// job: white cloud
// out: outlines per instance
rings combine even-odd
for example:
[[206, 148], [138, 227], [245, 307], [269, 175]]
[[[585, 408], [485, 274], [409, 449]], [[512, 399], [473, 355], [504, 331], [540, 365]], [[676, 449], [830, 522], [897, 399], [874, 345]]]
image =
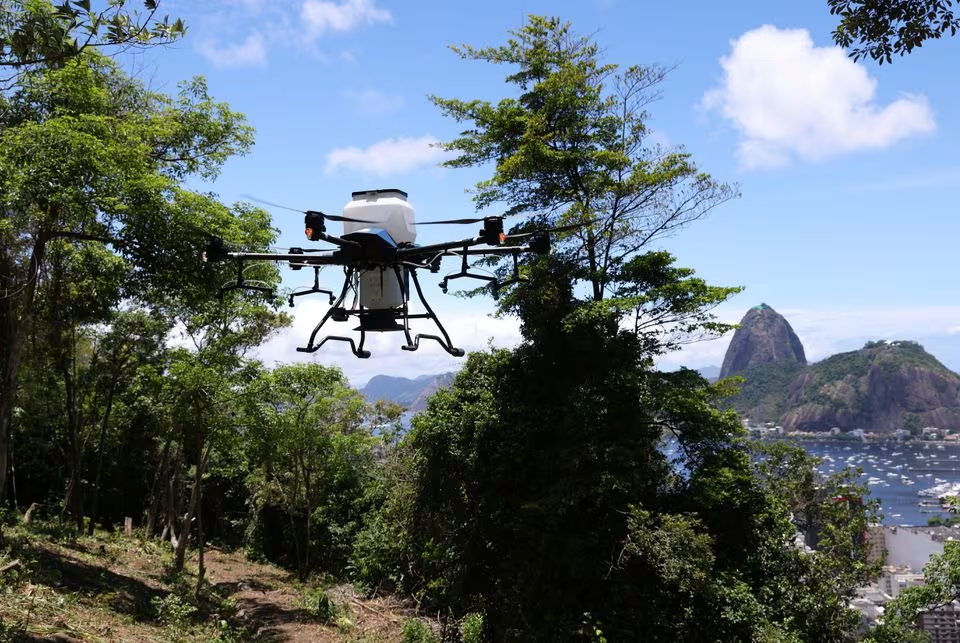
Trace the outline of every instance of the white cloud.
[[346, 0], [340, 3], [321, 0], [305, 0], [301, 7], [300, 15], [311, 35], [318, 36], [328, 32], [348, 32], [360, 26], [373, 24], [379, 22], [390, 22], [392, 17], [389, 11], [376, 7], [373, 0]]
[[404, 137], [387, 139], [374, 143], [367, 148], [347, 147], [334, 149], [328, 154], [324, 172], [329, 174], [341, 168], [378, 176], [402, 174], [423, 166], [436, 164], [446, 157], [446, 153], [438, 146], [439, 141], [430, 134], [416, 138]]
[[391, 94], [372, 89], [362, 91], [348, 90], [344, 94], [353, 105], [355, 110], [367, 116], [377, 118], [385, 116], [398, 110], [404, 105], [403, 95], [397, 93]]
[[947, 334], [949, 335], [953, 335], [960, 334], [960, 325], [956, 326], [952, 326], [947, 329]]
[[703, 107], [718, 111], [736, 127], [740, 134], [738, 156], [745, 169], [781, 166], [796, 158], [809, 161], [817, 161], [849, 152], [884, 148], [908, 137], [931, 132], [936, 129], [933, 114], [924, 96], [906, 95], [884, 106], [876, 101], [877, 81], [867, 73], [866, 68], [853, 62], [840, 47], [815, 47], [807, 30], [786, 30], [767, 25], [745, 33], [733, 42], [731, 53], [720, 60], [724, 73], [721, 86], [705, 93]]
[[200, 53], [211, 61], [215, 67], [222, 68], [261, 66], [266, 63], [266, 48], [263, 36], [259, 32], [254, 32], [243, 42], [237, 45], [218, 47], [214, 41], [205, 41], [196, 48]]

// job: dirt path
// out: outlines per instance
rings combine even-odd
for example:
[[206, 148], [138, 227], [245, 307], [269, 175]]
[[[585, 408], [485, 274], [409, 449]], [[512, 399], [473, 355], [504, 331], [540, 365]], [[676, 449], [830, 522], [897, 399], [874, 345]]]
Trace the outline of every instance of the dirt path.
[[399, 641], [402, 622], [412, 611], [394, 599], [383, 598], [367, 599], [357, 596], [348, 585], [328, 589], [327, 595], [338, 609], [339, 615], [333, 623], [324, 624], [304, 606], [302, 594], [295, 589], [296, 577], [271, 566], [240, 559], [235, 555], [213, 550], [206, 554], [207, 579], [218, 593], [231, 597], [237, 604], [239, 619], [264, 640], [296, 643], [318, 641]]

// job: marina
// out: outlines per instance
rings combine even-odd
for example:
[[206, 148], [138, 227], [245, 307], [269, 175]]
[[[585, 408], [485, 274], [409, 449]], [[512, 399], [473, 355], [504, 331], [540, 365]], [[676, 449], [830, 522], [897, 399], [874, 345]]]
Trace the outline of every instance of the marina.
[[868, 486], [872, 498], [880, 499], [884, 525], [926, 525], [933, 516], [947, 517], [952, 515], [940, 505], [939, 497], [960, 493], [960, 446], [929, 442], [898, 443], [851, 442], [830, 440], [816, 441], [807, 440], [797, 443], [809, 453], [821, 459], [818, 470], [825, 474], [835, 473], [848, 468], [861, 470], [859, 479]]

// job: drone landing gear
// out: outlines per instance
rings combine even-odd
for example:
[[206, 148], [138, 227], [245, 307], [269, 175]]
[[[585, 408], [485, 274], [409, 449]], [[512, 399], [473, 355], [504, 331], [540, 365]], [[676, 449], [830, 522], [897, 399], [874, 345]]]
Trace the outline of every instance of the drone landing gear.
[[225, 285], [220, 288], [217, 294], [217, 298], [222, 300], [225, 291], [236, 290], [255, 291], [264, 293], [271, 300], [274, 295], [274, 289], [262, 281], [256, 280], [248, 281], [243, 276], [244, 267], [242, 260], [237, 260], [237, 266], [238, 270], [237, 275], [237, 279], [235, 283]]
[[[348, 268], [343, 288], [339, 295], [313, 330], [305, 347], [298, 347], [296, 351], [310, 353], [315, 352], [328, 341], [340, 341], [349, 343], [353, 354], [360, 358], [367, 358], [371, 355], [364, 347], [367, 332], [380, 332], [403, 331], [407, 343], [401, 346], [402, 350], [415, 351], [419, 348], [421, 340], [434, 340], [449, 354], [456, 357], [465, 356], [465, 350], [453, 347], [449, 335], [426, 300], [415, 271], [406, 272], [412, 280], [419, 299], [426, 312], [421, 314], [409, 314], [407, 299], [408, 289], [404, 281], [404, 272], [400, 266], [395, 266], [394, 270], [404, 293], [404, 302], [401, 307], [390, 309], [368, 309], [358, 305], [355, 297], [353, 306], [349, 309], [342, 304], [352, 288], [356, 294], [355, 278], [359, 269]], [[328, 336], [316, 343], [317, 335], [328, 320], [339, 321], [346, 321], [353, 315], [357, 316], [361, 324], [355, 329], [360, 333], [359, 343], [355, 343], [352, 338], [340, 336]], [[409, 319], [431, 319], [436, 325], [440, 334], [419, 334], [411, 336]]]
[[469, 272], [468, 257], [472, 254], [467, 247], [464, 247], [461, 253], [461, 268], [459, 272], [444, 277], [439, 284], [441, 290], [445, 295], [448, 291], [448, 281], [462, 278], [470, 278], [490, 282], [494, 294], [497, 294], [501, 289], [505, 287], [521, 281], [519, 270], [519, 251], [515, 251], [511, 252], [513, 263], [513, 268], [511, 276], [501, 281], [498, 277], [491, 275], [480, 274]]
[[[420, 339], [429, 339], [438, 342], [445, 351], [455, 357], [461, 357], [465, 355], [465, 351], [460, 348], [453, 347], [447, 332], [426, 300], [424, 296], [415, 271], [411, 271], [410, 274], [418, 296], [424, 308], [427, 312], [421, 315], [411, 315], [405, 314], [405, 320], [404, 331], [407, 343], [400, 348], [406, 351], [416, 351], [419, 347]], [[405, 322], [411, 318], [425, 318], [432, 319], [437, 326], [442, 336], [423, 334], [418, 334], [411, 340], [409, 325]], [[406, 303], [403, 310], [406, 314]]]
[[316, 293], [326, 293], [329, 297], [329, 303], [332, 307], [335, 301], [335, 296], [331, 290], [321, 289], [319, 286], [319, 279], [320, 267], [314, 267], [314, 281], [313, 286], [309, 289], [300, 291], [293, 293], [288, 296], [288, 302], [290, 307], [294, 307], [294, 297]]
[[299, 347], [295, 350], [299, 352], [313, 353], [320, 349], [327, 341], [340, 341], [349, 343], [352, 352], [356, 357], [364, 359], [369, 358], [371, 354], [370, 351], [364, 350], [363, 346], [365, 339], [365, 333], [361, 333], [359, 345], [356, 344], [352, 338], [339, 336], [328, 336], [315, 345], [311, 344], [307, 347]]

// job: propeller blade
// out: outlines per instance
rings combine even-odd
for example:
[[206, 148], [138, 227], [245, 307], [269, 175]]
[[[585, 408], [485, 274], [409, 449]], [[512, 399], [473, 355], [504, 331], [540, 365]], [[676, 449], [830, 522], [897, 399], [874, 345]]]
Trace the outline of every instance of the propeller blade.
[[471, 224], [482, 223], [488, 218], [503, 218], [501, 217], [486, 217], [482, 218], [469, 218], [445, 220], [416, 222], [415, 225], [434, 225], [457, 224]]
[[333, 215], [327, 214], [321, 211], [313, 210], [302, 210], [278, 204], [252, 196], [248, 194], [241, 194], [242, 197], [269, 206], [303, 214], [311, 214], [318, 215], [327, 220], [338, 222], [349, 222], [367, 224], [373, 223], [371, 221], [346, 217], [338, 215]]
[[596, 223], [599, 219], [595, 219], [580, 223], [561, 226], [526, 232], [507, 235], [505, 236], [504, 240], [519, 240], [531, 237], [540, 234], [548, 234], [569, 231]]
[[255, 202], [277, 208], [300, 213], [304, 213], [307, 212], [299, 209], [274, 203], [248, 194], [241, 194], [240, 196]]
[[[328, 220], [338, 222], [349, 222], [365, 224], [372, 224], [377, 223], [367, 220], [359, 219], [341, 216], [342, 215], [331, 215], [320, 212], [316, 212]], [[315, 212], [314, 210], [309, 212]]]

